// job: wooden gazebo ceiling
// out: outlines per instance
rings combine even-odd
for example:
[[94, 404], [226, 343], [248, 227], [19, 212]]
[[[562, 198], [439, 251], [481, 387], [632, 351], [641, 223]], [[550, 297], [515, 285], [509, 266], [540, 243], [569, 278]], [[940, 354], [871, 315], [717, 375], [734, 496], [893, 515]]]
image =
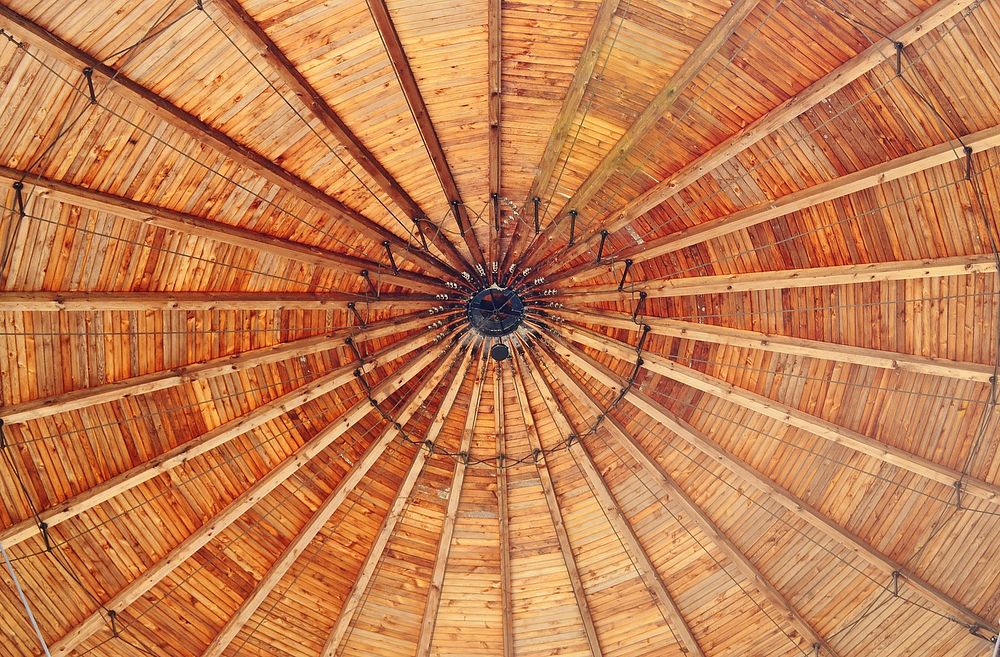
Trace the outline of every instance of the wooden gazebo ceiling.
[[[993, 651], [1000, 614], [1000, 443], [997, 418], [1000, 11], [999, 0], [684, 0], [477, 1], [433, 0], [0, 0], [0, 177], [3, 189], [0, 390], [0, 541], [9, 560], [0, 596], [0, 655], [69, 657], [408, 656], [981, 657]], [[478, 317], [469, 300], [492, 285], [503, 305]], [[482, 333], [489, 320], [514, 330], [501, 339]], [[513, 357], [496, 362], [488, 354], [502, 340]], [[524, 302], [523, 320], [504, 309]]]

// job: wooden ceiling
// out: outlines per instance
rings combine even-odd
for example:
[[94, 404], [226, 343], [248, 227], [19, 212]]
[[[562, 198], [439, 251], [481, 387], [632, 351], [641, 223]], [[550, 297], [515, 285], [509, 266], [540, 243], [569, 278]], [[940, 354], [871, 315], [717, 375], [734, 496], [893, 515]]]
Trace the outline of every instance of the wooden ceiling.
[[[0, 497], [0, 540], [7, 558], [0, 593], [0, 657], [477, 657], [987, 657], [994, 649], [1000, 616], [1000, 420], [995, 412], [1000, 334], [1000, 0], [201, 0], [0, 0], [0, 328]], [[469, 297], [491, 284], [516, 290], [528, 308], [501, 363], [464, 314]]]

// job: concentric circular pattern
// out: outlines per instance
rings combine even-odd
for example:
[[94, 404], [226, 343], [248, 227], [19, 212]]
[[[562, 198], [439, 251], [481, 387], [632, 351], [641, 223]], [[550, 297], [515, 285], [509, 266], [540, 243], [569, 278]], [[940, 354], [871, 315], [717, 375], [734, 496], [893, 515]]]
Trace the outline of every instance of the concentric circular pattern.
[[217, 657], [987, 657], [1000, 615], [1000, 429], [995, 411], [999, 297], [996, 217], [1000, 211], [1000, 0], [657, 0], [546, 2], [418, 0], [0, 0], [0, 167], [5, 211], [0, 219], [0, 431], [0, 544], [8, 560], [0, 580], [0, 657]]

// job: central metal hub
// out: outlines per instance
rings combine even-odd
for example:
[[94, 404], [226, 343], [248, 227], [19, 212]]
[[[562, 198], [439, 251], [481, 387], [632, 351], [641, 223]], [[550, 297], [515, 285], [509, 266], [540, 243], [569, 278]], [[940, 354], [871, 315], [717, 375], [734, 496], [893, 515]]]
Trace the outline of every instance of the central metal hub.
[[492, 337], [502, 337], [514, 332], [522, 323], [524, 316], [524, 304], [521, 298], [512, 290], [508, 288], [501, 288], [495, 284], [487, 288], [481, 290], [472, 297], [468, 303], [466, 314], [472, 327], [482, 335]]

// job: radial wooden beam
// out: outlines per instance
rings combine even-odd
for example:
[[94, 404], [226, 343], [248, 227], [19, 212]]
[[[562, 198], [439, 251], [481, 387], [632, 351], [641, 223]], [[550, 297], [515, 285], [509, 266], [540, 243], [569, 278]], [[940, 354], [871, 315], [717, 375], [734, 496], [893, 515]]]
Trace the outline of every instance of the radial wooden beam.
[[180, 108], [79, 48], [4, 5], [0, 4], [0, 25], [27, 44], [28, 49], [35, 48], [76, 69], [91, 68], [95, 85], [103, 84], [117, 95], [141, 108], [188, 136], [211, 147], [235, 162], [283, 189], [291, 191], [317, 208], [346, 223], [363, 235], [377, 244], [387, 241], [400, 252], [443, 274], [454, 277], [455, 271], [431, 254], [409, 249], [407, 241], [278, 165], [266, 157], [239, 143], [225, 133]]
[[[981, 383], [989, 383], [994, 371], [993, 365], [957, 361], [941, 358], [920, 356], [839, 344], [802, 338], [789, 337], [702, 323], [643, 315], [641, 323], [650, 326], [653, 334], [716, 344], [867, 366], [877, 368], [950, 378]], [[642, 329], [629, 314], [572, 308], [548, 310], [549, 314], [590, 324], [638, 332]]]
[[[569, 449], [617, 535], [625, 547], [640, 576], [674, 635], [678, 637], [680, 649], [686, 654], [701, 657], [705, 655], [634, 530], [612, 494], [585, 445], [577, 439]], [[550, 414], [562, 435], [578, 434], [562, 410], [553, 390], [541, 371], [539, 364], [528, 349], [523, 353], [527, 361], [527, 368], [549, 410]]]
[[[56, 505], [39, 513], [40, 519], [49, 527], [53, 527], [179, 466], [307, 403], [354, 381], [356, 369], [364, 374], [433, 343], [435, 336], [428, 333], [411, 339], [406, 339], [386, 349], [371, 355], [364, 364], [349, 363], [293, 391], [264, 404], [215, 428]], [[32, 517], [0, 532], [0, 542], [10, 547], [42, 532]]]
[[297, 309], [328, 310], [347, 307], [348, 302], [360, 306], [372, 304], [383, 310], [415, 310], [426, 309], [442, 303], [434, 295], [419, 293], [384, 293], [373, 297], [336, 291], [312, 293], [256, 292], [60, 292], [33, 291], [29, 292], [0, 292], [0, 311], [95, 311], [156, 311], [179, 310], [191, 311], [259, 309], [268, 310]]
[[[466, 458], [456, 460], [443, 526], [441, 530], [437, 551], [417, 640], [416, 657], [430, 657], [432, 643], [449, 556], [455, 529], [467, 464]], [[488, 361], [484, 358], [479, 358], [478, 369], [469, 403], [467, 416], [460, 444], [459, 453], [467, 457], [470, 450], [483, 389], [488, 370]]]
[[[589, 250], [595, 251], [602, 229], [613, 233], [662, 203], [741, 152], [787, 124], [808, 110], [886, 61], [895, 61], [896, 53], [895, 43], [910, 44], [966, 10], [975, 0], [941, 0], [930, 7], [889, 34], [889, 39], [881, 40], [765, 114], [742, 130], [736, 133], [680, 169], [601, 221], [593, 222], [597, 227], [591, 234], [566, 251], [559, 261], [569, 262]], [[551, 224], [546, 233], [555, 230]]]
[[[597, 397], [569, 369], [569, 362], [589, 374], [598, 368], [597, 363], [564, 342], [557, 343], [562, 347], [561, 353], [546, 338], [542, 342], [560, 376], [574, 396], [585, 404], [595, 416], [605, 415], [603, 426], [644, 470], [643, 483], [672, 514], [679, 512], [691, 519], [770, 604], [780, 611], [782, 620], [791, 626], [799, 636], [798, 646], [800, 650], [811, 650], [818, 645], [827, 657], [838, 657], [838, 653], [828, 643], [743, 552], [715, 523], [628, 431], [613, 417], [606, 415]], [[622, 390], [625, 382], [616, 380], [610, 372], [606, 370], [597, 374], [603, 378], [611, 375], [615, 392]]]
[[[956, 148], [955, 140], [944, 143], [803, 189], [776, 200], [763, 202], [747, 209], [690, 227], [654, 240], [650, 240], [615, 254], [615, 260], [630, 259], [637, 263], [648, 260], [767, 222], [780, 217], [895, 180], [966, 158], [962, 149]], [[1000, 125], [964, 136], [961, 140], [975, 153], [1000, 146]], [[603, 271], [594, 269], [594, 263], [587, 262], [547, 278], [547, 286], [559, 281], [578, 282]]]
[[[397, 206], [411, 218], [430, 221], [428, 216], [348, 126], [260, 26], [243, 8], [237, 0], [216, 0], [205, 5], [207, 12], [217, 8], [242, 37], [269, 63], [279, 79], [293, 91], [303, 104], [324, 126]], [[437, 231], [428, 231], [424, 234], [449, 258], [451, 264], [461, 270], [467, 269], [470, 265], [445, 235]]]
[[[401, 434], [394, 424], [390, 424], [380, 436], [337, 484], [334, 490], [317, 509], [310, 519], [274, 562], [255, 588], [203, 652], [202, 657], [220, 657], [270, 594], [348, 497], [360, 483], [389, 446]], [[446, 374], [453, 371], [454, 367], [438, 367], [429, 380], [414, 391], [395, 417], [395, 422], [404, 425], [427, 400]], [[460, 372], [452, 381], [451, 387], [457, 389], [460, 385], [469, 361], [467, 349], [465, 354], [452, 354], [453, 359], [465, 362]], [[442, 358], [442, 365], [448, 358]]]
[[496, 478], [498, 513], [500, 577], [502, 624], [503, 657], [514, 657], [513, 621], [511, 569], [510, 514], [508, 503], [508, 489], [507, 466], [503, 460], [507, 454], [504, 397], [504, 368], [499, 364], [495, 367], [496, 377], [494, 388], [494, 408], [497, 454]]
[[843, 285], [989, 273], [998, 271], [994, 255], [978, 254], [929, 259], [798, 269], [665, 279], [637, 283], [623, 292], [605, 285], [580, 286], [558, 290], [553, 298], [568, 299], [585, 303], [611, 301], [634, 305], [636, 292], [645, 292], [649, 298], [661, 298], [698, 295]]
[[[489, 126], [488, 149], [489, 166], [488, 171], [488, 182], [491, 199], [499, 199], [501, 192], [501, 143], [502, 79], [502, 0], [487, 0], [488, 64], [488, 120]], [[502, 228], [499, 201], [490, 204], [493, 222]], [[501, 242], [499, 230], [495, 244], [499, 251]], [[500, 260], [501, 254], [496, 252], [494, 260]]]
[[[723, 449], [705, 434], [679, 418], [643, 392], [633, 388], [625, 397], [626, 401], [708, 457], [713, 462], [724, 466], [769, 499], [775, 501], [795, 518], [801, 520], [850, 553], [860, 557], [886, 577], [884, 587], [890, 586], [893, 572], [897, 572], [914, 587], [924, 601], [959, 615], [964, 622], [990, 630], [997, 625], [937, 588], [903, 565], [886, 557], [857, 536], [848, 531], [741, 460]], [[622, 381], [616, 374], [579, 349], [571, 346], [564, 340], [555, 340], [553, 349], [564, 359], [568, 359], [601, 383], [613, 389], [616, 393], [622, 389]]]
[[556, 495], [551, 475], [542, 448], [530, 407], [524, 381], [525, 374], [519, 365], [512, 377], [519, 407], [524, 418], [529, 447], [536, 456], [534, 461], [539, 480], [564, 562], [591, 654], [595, 657], [601, 657], [603, 653], [599, 641], [583, 583], [566, 529], [562, 513]]
[[[354, 580], [351, 590], [344, 602], [321, 653], [321, 657], [336, 657], [353, 619], [364, 599], [368, 586], [375, 574], [382, 559], [386, 546], [404, 512], [413, 489], [431, 453], [429, 449], [421, 446], [416, 449], [414, 459], [372, 544], [365, 561]], [[470, 347], [467, 351], [458, 375], [452, 378], [446, 392], [422, 441], [422, 445], [434, 445], [453, 407], [476, 349]], [[426, 387], [432, 391], [440, 381]], [[399, 419], [400, 424], [405, 424], [406, 420]]]
[[0, 408], [0, 420], [7, 425], [24, 422], [153, 392], [184, 384], [233, 373], [268, 364], [276, 363], [342, 347], [350, 340], [357, 342], [371, 340], [425, 327], [430, 320], [425, 312], [413, 315], [374, 322], [363, 327], [345, 327], [328, 333], [159, 371], [114, 382], [11, 405]]
[[[735, 31], [755, 9], [760, 0], [736, 0], [672, 76], [665, 85], [629, 127], [595, 168], [553, 218], [563, 217], [571, 209], [582, 210], [615, 172], [623, 165], [636, 147], [663, 116], [670, 112], [677, 100], [700, 73], [716, 56]], [[554, 221], [545, 231], [544, 238], [535, 242], [530, 250], [532, 254], [545, 247], [548, 242], [554, 239], [556, 230]], [[536, 261], [529, 257], [527, 263], [532, 266]]]
[[384, 0], [367, 0], [374, 22], [380, 35], [405, 97], [445, 195], [457, 214], [460, 230], [474, 262], [478, 262], [485, 267], [486, 263], [469, 216], [421, 93], [387, 6]]
[[[786, 425], [809, 432], [832, 443], [845, 446], [853, 450], [951, 488], [960, 481], [963, 492], [988, 501], [1000, 501], [1000, 486], [966, 476], [953, 469], [790, 406], [687, 367], [646, 349], [642, 355], [643, 365], [645, 369], [778, 421]], [[631, 362], [635, 357], [635, 347], [589, 330], [573, 326], [564, 325], [559, 329], [574, 341]]]
[[[319, 433], [257, 481], [220, 512], [191, 534], [171, 551], [80, 623], [71, 629], [50, 648], [51, 657], [65, 657], [106, 625], [106, 612], [112, 611], [118, 614], [146, 594], [184, 562], [312, 459], [332, 444], [373, 409], [367, 398], [355, 404], [333, 423]], [[441, 356], [442, 348], [427, 350], [398, 371], [372, 388], [371, 396], [377, 402], [383, 401]]]
[[421, 274], [404, 270], [395, 273], [385, 264], [350, 255], [343, 254], [184, 213], [54, 179], [0, 165], [0, 182], [12, 184], [24, 178], [26, 189], [31, 188], [29, 207], [38, 198], [49, 198], [68, 204], [108, 213], [144, 224], [254, 250], [262, 253], [322, 267], [339, 269], [348, 268], [357, 276], [362, 271], [377, 272], [387, 282], [426, 292], [439, 292], [446, 287], [440, 280]]

